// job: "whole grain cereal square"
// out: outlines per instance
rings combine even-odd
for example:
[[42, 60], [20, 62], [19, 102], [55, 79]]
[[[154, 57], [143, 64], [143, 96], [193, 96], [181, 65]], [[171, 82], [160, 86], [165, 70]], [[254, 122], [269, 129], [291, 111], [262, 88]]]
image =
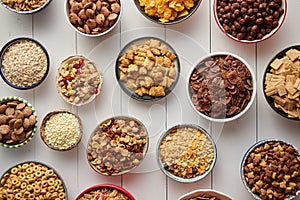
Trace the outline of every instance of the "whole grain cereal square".
[[300, 78], [297, 78], [294, 84], [294, 87], [298, 90], [300, 91]]
[[277, 58], [269, 65], [272, 67], [272, 68], [278, 70], [276, 69], [280, 69], [279, 68], [282, 64], [282, 60], [281, 60]]
[[289, 94], [294, 95], [297, 91], [294, 87], [292, 82], [286, 82], [285, 87]]
[[281, 97], [287, 94], [288, 94], [285, 87], [284, 83], [280, 84], [277, 86], [279, 96]]
[[289, 49], [286, 53], [286, 54], [289, 58], [291, 61], [295, 61], [296, 59], [300, 58], [300, 51], [299, 51], [296, 49]]

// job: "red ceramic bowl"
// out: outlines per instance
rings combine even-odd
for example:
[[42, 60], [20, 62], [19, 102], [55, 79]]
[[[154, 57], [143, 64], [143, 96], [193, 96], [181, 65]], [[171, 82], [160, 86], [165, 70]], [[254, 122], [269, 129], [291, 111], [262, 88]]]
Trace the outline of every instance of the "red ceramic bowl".
[[95, 190], [106, 188], [111, 189], [115, 189], [124, 194], [131, 200], [135, 200], [135, 199], [128, 191], [121, 187], [113, 184], [97, 184], [99, 185], [95, 185], [90, 187], [86, 189], [82, 192], [76, 197], [76, 200], [79, 200], [82, 196], [83, 198], [83, 195], [92, 191]]

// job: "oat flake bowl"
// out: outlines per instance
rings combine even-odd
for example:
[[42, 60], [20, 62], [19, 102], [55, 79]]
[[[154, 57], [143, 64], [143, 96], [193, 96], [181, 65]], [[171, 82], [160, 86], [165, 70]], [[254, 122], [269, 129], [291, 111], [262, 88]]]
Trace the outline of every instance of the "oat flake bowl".
[[209, 189], [198, 189], [183, 195], [177, 200], [231, 200], [233, 199], [229, 196], [221, 192], [215, 190]]
[[122, 90], [129, 96], [136, 100], [141, 101], [148, 102], [160, 100], [169, 94], [175, 87], [179, 79], [180, 69], [179, 57], [171, 46], [163, 40], [152, 37], [143, 37], [134, 40], [127, 44], [120, 52], [116, 62], [116, 69], [115, 69], [117, 80]]
[[33, 161], [27, 161], [18, 164], [12, 167], [5, 172], [2, 176], [0, 180], [0, 199], [6, 200], [11, 199], [27, 199], [25, 200], [34, 199], [43, 199], [68, 200], [67, 189], [60, 175], [51, 167], [45, 164], [39, 162]]
[[13, 12], [20, 14], [32, 14], [38, 12], [42, 10], [48, 6], [52, 0], [37, 0], [39, 1], [31, 0], [21, 0], [23, 1], [15, 0], [1, 0], [0, 2], [4, 7]]
[[179, 182], [186, 183], [190, 183], [198, 181], [204, 178], [210, 173], [214, 166], [216, 162], [217, 157], [217, 153], [216, 146], [213, 140], [210, 136], [204, 129], [199, 126], [190, 124], [186, 124], [182, 125], [178, 125], [171, 128], [161, 135], [158, 141], [156, 149], [156, 155], [158, 164], [163, 173], [174, 180]]
[[90, 0], [92, 1], [84, 0], [66, 0], [65, 9], [66, 17], [69, 23], [74, 30], [80, 34], [85, 36], [92, 37], [96, 37], [104, 35], [108, 33], [114, 29], [120, 20], [122, 12], [122, 5], [121, 0]]
[[187, 85], [188, 97], [193, 108], [203, 117], [211, 121], [218, 122], [228, 122], [237, 119], [247, 112], [253, 103], [256, 95], [256, 82], [254, 73], [248, 63], [240, 57], [234, 54], [226, 52], [214, 52], [200, 59], [190, 73]]
[[11, 148], [15, 148], [20, 147], [26, 144], [31, 140], [35, 133], [37, 128], [37, 117], [36, 112], [32, 105], [26, 100], [22, 98], [13, 96], [9, 96], [0, 99], [0, 146]]
[[260, 200], [278, 199], [285, 200], [291, 200], [300, 194], [300, 156], [299, 152], [295, 146], [279, 139], [266, 139], [258, 142], [248, 149], [243, 158], [241, 165], [241, 178], [247, 190], [255, 199]]
[[89, 139], [87, 151], [87, 158], [90, 165], [94, 170], [100, 174], [105, 175], [120, 175], [126, 173], [135, 168], [142, 162], [147, 152], [149, 144], [149, 140], [148, 133], [145, 126], [141, 122], [134, 118], [125, 116], [115, 116], [107, 119], [100, 123], [95, 129], [91, 135]]
[[112, 184], [99, 184], [90, 187], [81, 192], [76, 198], [76, 200], [89, 200], [93, 199], [97, 200], [100, 199], [104, 199], [108, 197], [112, 200], [135, 200], [133, 196], [125, 189], [119, 186]]
[[299, 66], [300, 56], [300, 45], [288, 47], [281, 51], [272, 58], [268, 64], [265, 71], [263, 78], [263, 89], [265, 98], [270, 107], [276, 112], [280, 115], [288, 119], [300, 121], [300, 70]]
[[32, 89], [36, 87], [42, 83], [45, 79], [47, 77], [50, 65], [50, 59], [46, 49], [36, 40], [31, 38], [30, 38], [15, 38], [4, 45], [1, 51], [0, 56], [0, 74], [4, 81], [10, 86], [16, 89], [25, 90]]
[[80, 106], [89, 103], [95, 99], [100, 93], [103, 82], [103, 78], [102, 73], [98, 71], [98, 67], [96, 63], [93, 62], [82, 56], [71, 56], [66, 59], [62, 61], [58, 70], [56, 78], [56, 85], [57, 90], [60, 95], [66, 102], [76, 106]]
[[283, 23], [286, 16], [287, 10], [287, 0], [236, 0], [230, 1], [214, 0], [213, 11], [214, 9], [214, 17], [217, 24], [221, 30], [223, 32], [230, 38], [236, 41], [249, 44], [263, 41], [267, 39], [276, 33], [279, 29]]

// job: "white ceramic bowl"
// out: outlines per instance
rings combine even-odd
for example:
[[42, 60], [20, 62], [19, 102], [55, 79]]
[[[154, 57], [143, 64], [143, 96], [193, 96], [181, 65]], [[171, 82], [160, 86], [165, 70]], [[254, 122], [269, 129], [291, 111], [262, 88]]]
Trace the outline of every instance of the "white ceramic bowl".
[[221, 200], [231, 200], [233, 199], [229, 196], [221, 192], [211, 189], [198, 189], [185, 194], [178, 198], [178, 200], [188, 200], [192, 198], [196, 198], [203, 195], [209, 195], [213, 197], [217, 198]]
[[3, 0], [1, 0], [0, 3], [2, 6], [11, 11], [15, 13], [22, 14], [31, 14], [36, 13], [42, 10], [48, 6], [52, 0], [47, 0], [44, 4], [37, 8], [32, 10], [18, 10], [13, 8], [9, 6], [4, 3], [3, 4]]

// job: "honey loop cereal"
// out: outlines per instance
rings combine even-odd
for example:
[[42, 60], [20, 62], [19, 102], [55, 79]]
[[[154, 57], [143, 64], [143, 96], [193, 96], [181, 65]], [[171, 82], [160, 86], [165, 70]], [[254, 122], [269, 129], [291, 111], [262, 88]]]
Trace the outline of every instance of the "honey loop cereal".
[[5, 173], [2, 177], [0, 181], [0, 200], [16, 200], [20, 199], [33, 200], [41, 199], [52, 200], [66, 200], [67, 196], [65, 188], [63, 182], [54, 170], [42, 164], [34, 162], [26, 162], [17, 165], [13, 167]]

